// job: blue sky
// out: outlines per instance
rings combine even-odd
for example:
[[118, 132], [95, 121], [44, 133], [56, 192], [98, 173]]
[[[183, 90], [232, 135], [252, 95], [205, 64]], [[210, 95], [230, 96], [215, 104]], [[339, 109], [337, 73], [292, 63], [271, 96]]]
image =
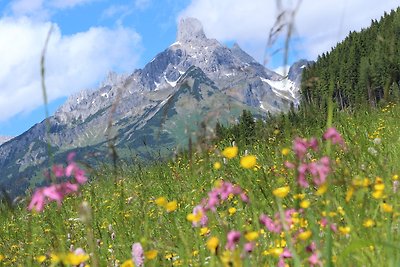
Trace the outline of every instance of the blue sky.
[[[275, 0], [122, 0], [0, 0], [0, 94], [0, 136], [7, 135], [14, 136], [20, 134], [44, 119], [44, 114], [39, 71], [40, 54], [50, 25], [54, 27], [46, 58], [47, 73], [46, 80], [50, 102], [51, 114], [71, 95], [83, 89], [95, 89], [106, 76], [109, 71], [128, 73], [142, 67], [156, 55], [175, 41], [177, 23], [181, 17], [192, 16], [202, 21], [206, 35], [229, 46], [236, 42], [262, 64], [266, 55], [265, 50], [269, 30], [273, 25], [278, 12]], [[358, 30], [369, 25], [371, 19], [379, 18], [383, 13], [398, 5], [397, 0], [351, 0], [327, 0], [323, 1], [303, 0], [296, 16], [294, 36], [296, 40], [291, 46], [290, 63], [301, 58], [315, 59], [317, 55], [328, 50], [345, 37], [350, 30]], [[282, 65], [282, 56], [278, 54], [270, 58], [266, 66], [272, 70]], [[282, 0], [284, 7], [290, 10], [297, 1]]]

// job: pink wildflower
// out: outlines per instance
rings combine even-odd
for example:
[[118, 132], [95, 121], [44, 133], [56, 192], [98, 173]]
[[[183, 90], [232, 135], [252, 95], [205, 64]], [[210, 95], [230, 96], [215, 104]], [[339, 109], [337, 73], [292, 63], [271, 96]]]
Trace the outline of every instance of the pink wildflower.
[[[262, 213], [259, 219], [260, 223], [264, 225], [269, 231], [275, 233], [279, 233], [281, 232], [283, 228], [283, 224], [280, 218], [280, 214], [276, 212], [274, 220]], [[296, 211], [295, 209], [289, 209], [284, 212], [285, 216], [284, 220], [288, 228], [290, 228], [293, 223], [292, 216]], [[298, 211], [301, 212], [301, 210]]]
[[64, 196], [63, 192], [61, 192], [60, 187], [56, 185], [50, 185], [50, 186], [42, 188], [42, 194], [46, 197], [51, 201], [51, 200], [58, 201], [56, 202], [60, 205], [62, 200]]
[[63, 176], [64, 176], [64, 167], [61, 165], [53, 165], [52, 169], [55, 176], [55, 177], [59, 178]]
[[343, 147], [345, 147], [345, 144], [343, 139], [339, 132], [333, 127], [330, 128], [329, 127], [325, 133], [324, 133], [323, 137], [325, 140], [329, 140], [333, 143], [331, 144], [338, 144], [342, 146]]
[[293, 145], [293, 150], [295, 153], [298, 159], [302, 160], [307, 152], [308, 149], [310, 148], [315, 151], [319, 150], [318, 149], [318, 142], [316, 138], [312, 138], [308, 141], [305, 139], [303, 139], [298, 137], [296, 138], [295, 139]]
[[288, 249], [286, 247], [283, 252], [279, 255], [278, 267], [285, 267], [286, 265], [284, 260], [287, 258], [291, 258], [292, 256], [292, 255]]
[[295, 168], [295, 164], [294, 164], [291, 162], [287, 161], [284, 163], [286, 167], [290, 169], [294, 169]]
[[77, 184], [73, 184], [69, 182], [64, 182], [66, 183], [59, 184], [59, 189], [62, 194], [65, 195], [78, 191], [79, 187]]
[[302, 159], [306, 153], [308, 148], [307, 140], [300, 138], [297, 137], [294, 141], [293, 147], [293, 151], [294, 151], [297, 157], [297, 158]]
[[140, 243], [134, 243], [132, 246], [132, 259], [134, 262], [136, 267], [137, 266], [143, 266], [144, 264], [144, 252], [142, 247]]
[[330, 161], [328, 157], [324, 156], [317, 162], [312, 162], [308, 164], [308, 169], [312, 176], [313, 176], [313, 180], [315, 184], [319, 186], [325, 183], [326, 179], [330, 172]]
[[317, 249], [316, 244], [313, 240], [311, 243], [311, 244], [306, 247], [306, 251], [311, 253], [312, 252], [313, 252]]
[[35, 208], [35, 210], [39, 212], [43, 211], [45, 205], [47, 201], [43, 193], [43, 189], [42, 188], [38, 188], [33, 195], [30, 203], [28, 207], [28, 210], [33, 210], [31, 209]]
[[79, 168], [78, 167], [75, 171], [75, 180], [76, 180], [78, 184], [83, 184], [87, 182], [87, 177], [85, 175], [85, 171]]
[[213, 188], [208, 194], [208, 199], [203, 199], [202, 202], [202, 206], [203, 204], [205, 210], [207, 211], [209, 210], [216, 211], [217, 206], [221, 204], [223, 201], [227, 200], [230, 195], [239, 195], [243, 202], [249, 202], [249, 200], [247, 196], [240, 187], [229, 182], [222, 181], [220, 185], [220, 186]]
[[308, 259], [308, 261], [311, 267], [318, 265], [318, 266], [322, 266], [322, 262], [321, 262], [317, 253], [313, 253]]
[[304, 163], [303, 163], [301, 164], [300, 164], [297, 170], [298, 170], [298, 184], [302, 187], [307, 188], [309, 185], [306, 179], [306, 174], [308, 169], [308, 165]]
[[70, 152], [67, 157], [67, 161], [70, 162], [72, 162], [74, 159], [76, 155], [76, 153], [74, 152]]
[[327, 227], [326, 226], [328, 222], [327, 218], [323, 217], [320, 221], [320, 225], [323, 227]]
[[243, 202], [248, 203], [249, 203], [249, 199], [246, 193], [244, 193], [244, 192], [240, 194], [240, 197]]
[[254, 252], [253, 251], [255, 246], [254, 242], [248, 242], [244, 244], [244, 251], [248, 253]]
[[193, 210], [193, 214], [196, 216], [197, 214], [201, 214], [202, 216], [200, 220], [201, 221], [193, 221], [193, 223], [192, 223], [194, 227], [202, 226], [202, 227], [206, 226], [208, 222], [208, 218], [204, 209], [201, 205], [196, 205]]
[[74, 175], [75, 179], [78, 184], [83, 184], [87, 182], [87, 178], [85, 175], [85, 171], [80, 168], [79, 167], [75, 162], [70, 162], [68, 166], [66, 167], [65, 171], [65, 175], [68, 177]]
[[235, 249], [235, 245], [239, 242], [241, 235], [242, 234], [238, 231], [230, 231], [227, 235], [227, 240], [226, 249], [230, 250], [234, 250]]
[[336, 233], [337, 231], [337, 225], [334, 223], [333, 222], [330, 226], [331, 230]]
[[34, 207], [37, 212], [43, 211], [45, 204], [51, 201], [56, 201], [60, 205], [65, 196], [78, 190], [78, 185], [67, 182], [59, 184], [54, 184], [46, 187], [38, 188], [33, 195], [30, 203], [27, 210], [32, 210]]
[[264, 214], [263, 213], [260, 217], [260, 223], [264, 225], [270, 232], [276, 233], [280, 233], [282, 230], [282, 225], [278, 222], [273, 221], [271, 218]]

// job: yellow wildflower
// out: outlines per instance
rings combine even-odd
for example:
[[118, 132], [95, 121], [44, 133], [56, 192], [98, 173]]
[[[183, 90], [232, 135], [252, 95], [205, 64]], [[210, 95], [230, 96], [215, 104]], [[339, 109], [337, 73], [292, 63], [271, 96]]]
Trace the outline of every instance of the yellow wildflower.
[[282, 198], [286, 197], [290, 191], [290, 187], [289, 186], [285, 186], [283, 187], [278, 188], [274, 190], [273, 189], [273, 194], [277, 197]]
[[343, 216], [345, 215], [345, 211], [344, 211], [343, 207], [339, 206], [337, 209], [338, 213]]
[[270, 249], [269, 248], [268, 253], [276, 257], [279, 257], [283, 252], [283, 248], [279, 247], [275, 247]]
[[372, 194], [373, 198], [378, 199], [383, 198], [383, 193], [385, 192], [381, 191], [374, 191]]
[[75, 265], [81, 265], [79, 264], [86, 262], [88, 259], [89, 261], [89, 255], [84, 254], [80, 254], [78, 255], [74, 253], [68, 253], [64, 260], [63, 261], [64, 264]]
[[227, 158], [230, 159], [231, 159], [237, 156], [238, 152], [238, 147], [234, 146], [232, 147], [228, 147], [223, 150], [222, 155]]
[[349, 226], [340, 226], [338, 229], [340, 233], [345, 235], [349, 234], [351, 229], [350, 228]]
[[288, 148], [284, 148], [281, 150], [281, 154], [284, 156], [286, 156], [290, 153], [290, 149]]
[[128, 259], [130, 260], [127, 260], [121, 264], [121, 267], [133, 267], [135, 266], [132, 260], [133, 259]]
[[232, 215], [236, 213], [236, 208], [234, 207], [232, 207], [228, 209], [229, 214]]
[[253, 155], [249, 155], [241, 157], [240, 162], [240, 164], [243, 168], [248, 169], [252, 169], [256, 164], [256, 157]]
[[257, 239], [259, 237], [259, 233], [255, 231], [251, 231], [253, 232], [249, 232], [245, 234], [245, 239], [249, 241], [253, 241]]
[[210, 233], [210, 229], [207, 227], [204, 227], [200, 228], [200, 235], [203, 236], [208, 235]]
[[328, 187], [327, 183], [325, 183], [321, 185], [315, 193], [317, 196], [321, 196], [322, 195], [327, 191]]
[[221, 163], [217, 161], [217, 163], [216, 161], [213, 165], [213, 167], [215, 170], [219, 170], [221, 167]]
[[158, 255], [158, 251], [156, 250], [150, 250], [144, 253], [146, 259], [151, 260], [155, 259], [157, 256]]
[[303, 193], [299, 194], [297, 194], [292, 197], [295, 199], [300, 199], [301, 200], [305, 198], [305, 194]]
[[312, 234], [313, 233], [309, 230], [302, 232], [298, 234], [298, 237], [299, 239], [304, 241], [310, 238]]
[[311, 204], [309, 200], [306, 199], [300, 202], [300, 207], [304, 209], [308, 208], [310, 205]]
[[168, 202], [165, 206], [167, 212], [172, 212], [176, 210], [178, 205], [177, 206], [177, 202], [175, 199], [174, 201]]
[[366, 219], [365, 221], [364, 219], [363, 225], [364, 227], [369, 228], [374, 226], [375, 224], [375, 222], [371, 219]]
[[[46, 260], [46, 256], [45, 255], [41, 255], [39, 256], [38, 256], [35, 258], [37, 262], [41, 264], [42, 263]], [[0, 262], [1, 260], [1, 254], [0, 256]]]
[[158, 198], [153, 202], [157, 203], [155, 204], [162, 207], [165, 207], [167, 203], [167, 199], [164, 197], [160, 197]]
[[385, 187], [386, 186], [382, 183], [378, 183], [380, 184], [375, 184], [374, 186], [374, 190], [377, 191], [383, 191]]
[[194, 214], [192, 213], [187, 215], [187, 217], [186, 217], [188, 221], [196, 223], [200, 221], [203, 216], [204, 215], [200, 212], [196, 213], [198, 214]]
[[0, 256], [0, 262], [2, 262], [5, 258], [1, 253]]
[[371, 186], [371, 182], [368, 178], [364, 178], [361, 185], [364, 187], [368, 187], [370, 184]]
[[234, 251], [225, 250], [220, 257], [221, 261], [222, 262], [224, 267], [241, 267], [243, 266], [241, 256], [239, 252], [237, 251], [232, 252]]
[[388, 213], [392, 213], [393, 211], [393, 206], [386, 203], [382, 203], [381, 206], [382, 211]]
[[207, 245], [208, 250], [209, 250], [214, 254], [215, 254], [216, 250], [218, 247], [219, 243], [219, 239], [216, 237], [211, 237], [207, 242], [206, 247]]
[[354, 191], [354, 187], [350, 186], [347, 191], [346, 194], [346, 196], [345, 201], [348, 202], [349, 202], [354, 193], [355, 189]]

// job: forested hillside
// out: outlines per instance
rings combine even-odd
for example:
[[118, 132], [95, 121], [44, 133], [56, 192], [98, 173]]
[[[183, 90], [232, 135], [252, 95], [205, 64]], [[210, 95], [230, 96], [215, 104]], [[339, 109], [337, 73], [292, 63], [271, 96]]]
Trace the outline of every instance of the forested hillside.
[[340, 109], [348, 107], [355, 107], [366, 104], [375, 106], [382, 100], [391, 100], [399, 98], [400, 64], [400, 8], [397, 9], [383, 15], [379, 21], [373, 19], [370, 27], [359, 32], [351, 32], [346, 39], [335, 47], [330, 52], [320, 55], [314, 65], [310, 66], [304, 71], [301, 90], [303, 106], [313, 106], [319, 108], [325, 107], [327, 96], [331, 95]]

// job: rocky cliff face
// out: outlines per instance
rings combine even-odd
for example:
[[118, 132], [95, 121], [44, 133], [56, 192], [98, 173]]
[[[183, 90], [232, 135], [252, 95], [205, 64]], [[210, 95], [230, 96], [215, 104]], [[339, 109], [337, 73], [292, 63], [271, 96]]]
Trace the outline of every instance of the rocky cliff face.
[[250, 109], [253, 113], [261, 115], [266, 112], [286, 111], [292, 102], [296, 104], [302, 64], [290, 70], [288, 77], [283, 77], [276, 73], [267, 69], [256, 61], [236, 44], [230, 49], [214, 39], [208, 39], [199, 20], [190, 18], [180, 21], [176, 42], [160, 53], [142, 69], [138, 69], [129, 75], [119, 75], [111, 72], [98, 89], [91, 91], [86, 90], [72, 96], [48, 119], [51, 126], [50, 131], [46, 132], [45, 122], [39, 123], [23, 134], [0, 146], [0, 185], [19, 193], [35, 183], [41, 183], [41, 179], [31, 179], [40, 168], [48, 162], [47, 143], [51, 144], [52, 153], [56, 155], [55, 160], [63, 160], [63, 156], [71, 150], [78, 151], [80, 156], [107, 154], [107, 138], [115, 138], [117, 147], [122, 155], [134, 152], [142, 156], [150, 157], [148, 146], [157, 151], [163, 146], [170, 152], [172, 147], [183, 146], [190, 138], [195, 137], [199, 125], [204, 125], [206, 130], [214, 127], [217, 114], [220, 121], [227, 121], [239, 115], [243, 109]]

